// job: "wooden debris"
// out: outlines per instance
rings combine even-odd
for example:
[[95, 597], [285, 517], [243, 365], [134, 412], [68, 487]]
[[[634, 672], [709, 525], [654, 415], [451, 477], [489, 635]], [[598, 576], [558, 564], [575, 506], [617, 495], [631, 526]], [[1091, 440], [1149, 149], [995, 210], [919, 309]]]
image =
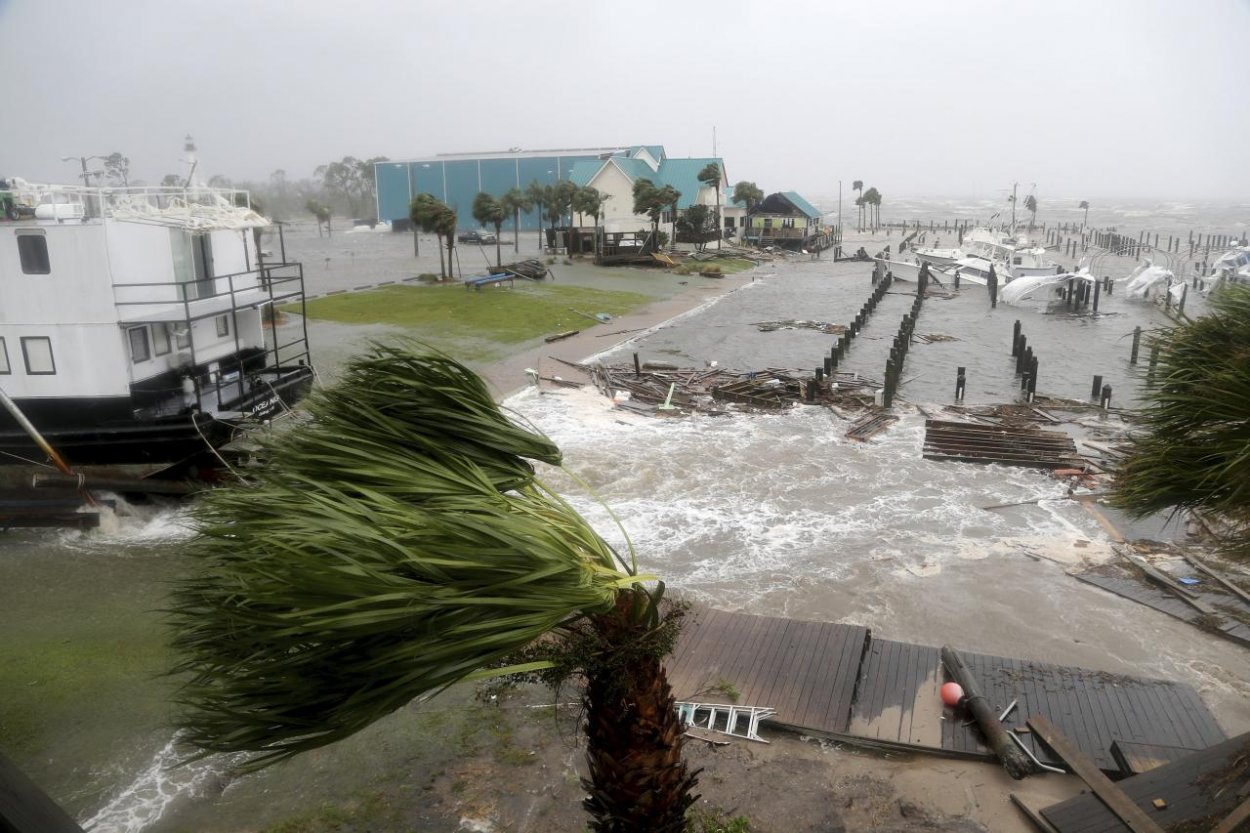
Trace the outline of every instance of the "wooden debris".
[[926, 433], [923, 453], [924, 459], [1001, 464], [1045, 468], [1058, 468], [1079, 467], [1082, 463], [1072, 439], [1064, 433], [1041, 431], [1033, 428], [1021, 429], [988, 426], [971, 423], [926, 420]]
[[888, 428], [894, 423], [898, 421], [898, 417], [890, 414], [878, 413], [866, 416], [855, 422], [846, 433], [846, 437], [861, 441], [865, 441]]
[[544, 340], [546, 343], [550, 343], [568, 338], [579, 334], [581, 330], [570, 330], [545, 337]]
[[1106, 806], [1134, 833], [1163, 833], [1162, 829], [1118, 787], [1105, 776], [1094, 762], [1084, 755], [1076, 745], [1044, 716], [1039, 714], [1029, 718], [1028, 724], [1052, 750], [1056, 752], [1091, 789]]

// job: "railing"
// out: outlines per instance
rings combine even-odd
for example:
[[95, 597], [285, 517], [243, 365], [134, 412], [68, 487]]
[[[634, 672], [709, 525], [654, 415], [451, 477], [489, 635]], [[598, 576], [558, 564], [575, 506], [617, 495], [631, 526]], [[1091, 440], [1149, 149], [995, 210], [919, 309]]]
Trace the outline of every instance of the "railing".
[[804, 228], [770, 227], [757, 227], [753, 226], [747, 228], [745, 232], [746, 236], [753, 237], [780, 239], [801, 239], [819, 234], [820, 230], [812, 230]]
[[268, 221], [251, 210], [250, 193], [246, 190], [200, 186], [176, 187], [131, 187], [117, 188], [36, 184], [14, 179], [9, 188], [16, 210], [33, 218], [59, 220], [103, 217], [191, 228], [242, 228], [267, 225]]

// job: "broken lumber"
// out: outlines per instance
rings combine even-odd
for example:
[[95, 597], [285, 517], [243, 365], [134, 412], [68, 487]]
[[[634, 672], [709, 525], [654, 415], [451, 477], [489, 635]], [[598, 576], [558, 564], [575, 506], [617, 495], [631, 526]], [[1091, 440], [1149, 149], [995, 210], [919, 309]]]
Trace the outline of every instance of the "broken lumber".
[[1090, 759], [1065, 735], [1061, 732], [1042, 714], [1029, 717], [1028, 725], [1090, 788], [1099, 799], [1134, 833], [1163, 833], [1162, 828], [1151, 819], [1146, 814], [1124, 791], [1106, 777], [1094, 762]]

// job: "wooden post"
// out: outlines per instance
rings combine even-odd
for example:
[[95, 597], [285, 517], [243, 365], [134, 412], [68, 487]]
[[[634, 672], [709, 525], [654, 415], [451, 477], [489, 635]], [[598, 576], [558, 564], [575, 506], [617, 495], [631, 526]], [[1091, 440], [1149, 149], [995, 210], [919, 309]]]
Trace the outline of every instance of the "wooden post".
[[985, 736], [987, 744], [998, 757], [1004, 768], [1013, 779], [1019, 780], [1037, 771], [1035, 765], [1013, 740], [980, 690], [975, 678], [956, 651], [948, 645], [941, 648], [942, 661], [948, 672], [964, 690], [963, 704], [968, 710]]
[[1100, 403], [1100, 407], [1105, 410], [1110, 406], [1112, 395], [1112, 387], [1109, 385], [1104, 385], [1101, 390]]
[[634, 352], [633, 355], [633, 360], [635, 371], [635, 376], [638, 377], [641, 375], [641, 371], [639, 358], [638, 353]]
[[1093, 314], [1097, 314], [1098, 310], [1101, 291], [1101, 283], [1096, 281], [1095, 280], [1093, 288], [1093, 295], [1092, 310]]
[[1020, 345], [1019, 344], [1022, 328], [1022, 323], [1018, 318], [1014, 323], [1013, 327], [1012, 346], [1012, 350], [1011, 354], [1013, 357], [1018, 355]]
[[962, 366], [957, 368], [957, 374], [955, 396], [957, 402], [963, 400], [966, 386], [966, 368]]
[[1094, 375], [1090, 398], [1091, 402], [1097, 400], [1102, 389], [1103, 376], [1099, 375]]
[[1140, 342], [1142, 330], [1141, 325], [1135, 327], [1133, 335], [1130, 357], [1129, 361], [1130, 365], [1136, 365], [1138, 361]]

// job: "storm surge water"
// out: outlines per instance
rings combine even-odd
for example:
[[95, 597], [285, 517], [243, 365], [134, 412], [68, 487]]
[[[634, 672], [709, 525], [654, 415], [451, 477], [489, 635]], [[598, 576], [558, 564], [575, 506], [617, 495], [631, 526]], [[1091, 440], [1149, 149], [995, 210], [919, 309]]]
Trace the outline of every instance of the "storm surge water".
[[[1084, 584], [1066, 573], [1111, 557], [1108, 532], [1060, 483], [1039, 470], [923, 460], [924, 419], [952, 400], [957, 367], [968, 368], [967, 404], [1014, 402], [1020, 394], [1009, 342], [1017, 319], [1040, 360], [1039, 395], [1087, 400], [1093, 374], [1114, 388], [1113, 405], [1135, 403], [1143, 380], [1128, 362], [1131, 332], [1168, 323], [1155, 306], [1119, 292], [1103, 297], [1099, 315], [1075, 314], [1050, 298], [991, 310], [984, 286], [964, 289], [925, 301], [915, 331], [952, 337], [911, 346], [900, 392], [899, 421], [865, 444], [845, 438], [851, 420], [825, 407], [798, 406], [783, 412], [653, 419], [613, 407], [612, 399], [589, 389], [524, 390], [506, 404], [558, 442], [572, 476], [548, 467], [541, 474], [618, 547], [629, 537], [644, 569], [664, 577], [673, 591], [702, 605], [733, 611], [867, 625], [881, 637], [1186, 681], [1196, 686], [1229, 733], [1250, 728], [1250, 681], [1242, 650], [1157, 613]], [[10, 756], [95, 833], [252, 829], [296, 813], [347, 786], [387, 776], [376, 767], [408, 760], [393, 725], [266, 772], [231, 781], [224, 758], [174, 769], [172, 681], [160, 675], [172, 664], [159, 618], [170, 582], [181, 574], [177, 548], [188, 533], [182, 510], [158, 508], [93, 534], [8, 533], [0, 557], [0, 680], [11, 694], [0, 706], [0, 723], [21, 740]], [[757, 267], [754, 284], [643, 334], [597, 360], [630, 363], [630, 353], [687, 367], [814, 369], [836, 337], [809, 329], [759, 330], [758, 322], [802, 319], [847, 324], [871, 291], [870, 264], [799, 258]], [[307, 262], [350, 263], [350, 269], [317, 272], [319, 292], [388, 279], [412, 248], [407, 235], [370, 234], [306, 240], [309, 247], [348, 246]], [[879, 380], [898, 323], [911, 304], [914, 285], [897, 284], [880, 305], [839, 369]], [[1231, 208], [1171, 207], [1165, 222], [1231, 234], [1240, 219]], [[655, 270], [614, 277], [614, 287], [685, 279]], [[949, 205], [911, 203], [917, 216], [948, 217]], [[1137, 265], [1127, 258], [1102, 271], [1121, 278]], [[1096, 431], [1104, 417], [1092, 411], [1080, 418]], [[1130, 206], [1118, 206], [1119, 223], [1134, 221]], [[292, 256], [304, 256], [294, 233]], [[994, 511], [989, 505], [1031, 502]]]

